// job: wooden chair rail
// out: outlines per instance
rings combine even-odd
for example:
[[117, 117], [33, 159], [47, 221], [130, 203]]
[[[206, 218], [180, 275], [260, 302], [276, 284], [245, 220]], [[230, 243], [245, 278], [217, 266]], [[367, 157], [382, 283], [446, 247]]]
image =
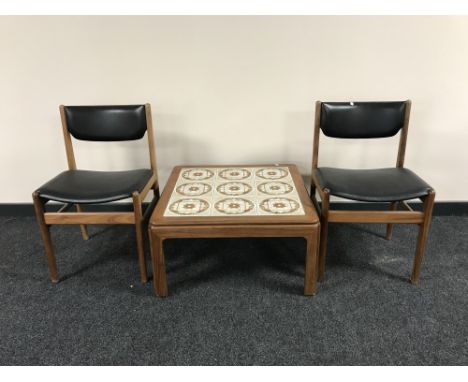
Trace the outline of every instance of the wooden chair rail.
[[45, 223], [50, 225], [51, 224], [135, 224], [135, 219], [134, 212], [108, 212], [104, 213], [100, 212], [79, 212], [63, 213], [56, 212], [58, 213], [45, 213]]
[[344, 211], [330, 210], [328, 213], [328, 222], [333, 223], [390, 223], [413, 224], [421, 224], [424, 220], [424, 213], [420, 212], [394, 211]]

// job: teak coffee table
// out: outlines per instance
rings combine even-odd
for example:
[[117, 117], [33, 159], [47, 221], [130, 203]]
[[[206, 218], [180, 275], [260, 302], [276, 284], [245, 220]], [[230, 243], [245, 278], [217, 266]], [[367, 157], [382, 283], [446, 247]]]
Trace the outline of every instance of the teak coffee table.
[[304, 237], [307, 242], [304, 289], [304, 295], [314, 295], [316, 290], [319, 231], [319, 218], [306, 190], [301, 176], [295, 164], [279, 165], [221, 166], [178, 166], [173, 169], [159, 201], [150, 219], [149, 230], [155, 294], [165, 298], [168, 294], [163, 243], [164, 239], [183, 238], [258, 237]]

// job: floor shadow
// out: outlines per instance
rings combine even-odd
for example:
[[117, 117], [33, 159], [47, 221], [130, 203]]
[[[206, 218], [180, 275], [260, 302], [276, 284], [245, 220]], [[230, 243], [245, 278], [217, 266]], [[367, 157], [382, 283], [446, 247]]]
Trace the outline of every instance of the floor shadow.
[[[296, 238], [279, 238], [269, 239], [258, 238], [224, 239], [174, 239], [165, 241], [165, 251], [170, 294], [177, 294], [179, 290], [197, 287], [201, 284], [211, 283], [215, 280], [236, 275], [245, 275], [249, 280], [253, 279], [261, 281], [264, 287], [273, 290], [281, 290], [288, 293], [300, 294], [303, 284], [306, 245], [304, 239]], [[298, 279], [292, 281], [291, 276]], [[280, 274], [282, 277], [273, 277]]]
[[[347, 228], [352, 230], [361, 232], [366, 233], [373, 236], [381, 238], [386, 240], [386, 232], [383, 234], [374, 230], [371, 229], [371, 228], [356, 224], [349, 224], [348, 223]], [[378, 227], [385, 226], [385, 231], [386, 229], [386, 224], [372, 224], [372, 226]]]
[[65, 275], [59, 278], [59, 282], [65, 281], [69, 279], [83, 274], [87, 272], [91, 269], [96, 267], [100, 265], [106, 264], [115, 259], [116, 254], [105, 253], [107, 254], [100, 254], [98, 258], [91, 262], [87, 262], [86, 264], [80, 266], [80, 268], [68, 273]]
[[[109, 232], [116, 229], [116, 225], [107, 225], [103, 226], [99, 225], [100, 229], [97, 229], [88, 224], [88, 226], [89, 240], [104, 235]], [[133, 233], [135, 232], [135, 226], [133, 225], [124, 225], [123, 227], [119, 225], [119, 228], [124, 228], [128, 230]], [[147, 232], [148, 226], [148, 222], [144, 222], [142, 226], [143, 232]], [[145, 240], [147, 240], [146, 235], [144, 235]]]
[[[364, 269], [388, 278], [400, 281], [408, 281], [409, 277], [403, 276], [409, 270], [405, 269], [397, 270], [398, 274], [373, 264], [378, 254], [373, 253], [368, 246], [372, 245], [368, 237], [370, 235], [383, 240], [383, 245], [390, 246], [391, 242], [386, 240], [385, 236], [378, 234], [374, 231], [364, 228], [360, 225], [349, 224], [345, 227], [341, 226], [330, 226], [328, 241], [326, 264], [326, 269], [343, 266]], [[363, 242], [361, 246], [358, 242]], [[357, 237], [354, 233], [358, 233]], [[366, 247], [364, 251], [362, 247]]]
[[[74, 277], [82, 275], [88, 272], [92, 272], [93, 269], [105, 264], [109, 264], [111, 269], [115, 269], [111, 263], [114, 262], [120, 262], [123, 269], [132, 264], [135, 269], [135, 274], [138, 274], [138, 262], [135, 238], [129, 226], [113, 225], [109, 226], [100, 226], [94, 234], [90, 236], [89, 240], [78, 242], [78, 245], [83, 247], [78, 254], [71, 254], [67, 260], [60, 259], [62, 261], [72, 261], [77, 268], [72, 270], [60, 278], [60, 281], [68, 280]], [[145, 254], [148, 268], [148, 264], [149, 254]], [[59, 259], [61, 250], [55, 256]], [[75, 246], [69, 247], [74, 248]]]

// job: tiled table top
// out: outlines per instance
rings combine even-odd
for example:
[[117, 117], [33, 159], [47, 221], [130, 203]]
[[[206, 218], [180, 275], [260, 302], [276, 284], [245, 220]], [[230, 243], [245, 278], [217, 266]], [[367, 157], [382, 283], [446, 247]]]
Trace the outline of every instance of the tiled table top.
[[252, 216], [269, 215], [278, 216], [305, 215], [304, 210], [288, 167], [284, 166], [272, 166], [270, 167], [220, 167], [182, 168], [164, 212], [164, 217], [210, 216], [214, 217], [227, 216], [231, 217], [240, 216]]

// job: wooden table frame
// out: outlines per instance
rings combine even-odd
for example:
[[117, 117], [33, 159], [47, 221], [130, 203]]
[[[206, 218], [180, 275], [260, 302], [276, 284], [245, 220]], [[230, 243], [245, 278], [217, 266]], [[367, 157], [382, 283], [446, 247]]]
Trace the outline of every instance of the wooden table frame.
[[157, 296], [166, 297], [168, 292], [163, 245], [164, 240], [178, 238], [218, 238], [227, 237], [231, 238], [250, 237], [303, 237], [307, 243], [305, 266], [304, 295], [314, 295], [316, 290], [318, 263], [318, 246], [320, 234], [320, 225], [318, 216], [306, 189], [301, 176], [296, 166], [289, 164], [269, 165], [234, 165], [243, 168], [284, 166], [288, 167], [304, 210], [305, 215], [263, 216], [239, 216], [233, 217], [219, 216], [171, 217], [163, 216], [182, 168], [193, 168], [234, 167], [230, 165], [188, 166], [178, 166], [174, 168], [158, 203], [150, 219], [149, 232], [152, 262], [154, 291]]

